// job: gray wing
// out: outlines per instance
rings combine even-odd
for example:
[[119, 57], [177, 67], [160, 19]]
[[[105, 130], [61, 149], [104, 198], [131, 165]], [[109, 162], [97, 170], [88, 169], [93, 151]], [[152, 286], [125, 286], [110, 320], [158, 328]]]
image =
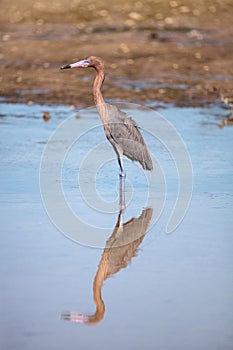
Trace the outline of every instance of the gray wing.
[[124, 112], [120, 110], [115, 106], [111, 105], [108, 105], [108, 119], [109, 125], [108, 125], [110, 136], [109, 140], [115, 148], [116, 144], [120, 148], [122, 153], [127, 157], [133, 161], [138, 161], [142, 165], [143, 169], [148, 170], [152, 170], [153, 166], [150, 154], [143, 138], [135, 121], [131, 118]]
[[127, 267], [132, 258], [136, 255], [138, 247], [143, 240], [147, 232], [151, 219], [153, 212], [152, 208], [148, 207], [142, 211], [141, 215], [137, 218], [133, 218], [127, 222], [123, 224], [123, 228], [119, 229], [118, 222], [111, 236], [106, 243], [105, 251], [107, 254], [108, 268], [106, 269], [108, 277], [116, 273], [121, 269]]

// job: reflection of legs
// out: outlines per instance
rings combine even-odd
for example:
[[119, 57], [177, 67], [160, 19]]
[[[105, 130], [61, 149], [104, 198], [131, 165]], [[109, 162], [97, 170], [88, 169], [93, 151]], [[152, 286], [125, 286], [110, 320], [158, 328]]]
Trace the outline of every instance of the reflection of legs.
[[118, 162], [120, 167], [120, 171], [119, 176], [121, 177], [125, 177], [126, 175], [123, 165], [123, 161], [121, 157], [118, 157]]
[[119, 179], [119, 208], [120, 222], [120, 226], [124, 225], [123, 224], [124, 218], [125, 204], [125, 177], [122, 177], [122, 175]]

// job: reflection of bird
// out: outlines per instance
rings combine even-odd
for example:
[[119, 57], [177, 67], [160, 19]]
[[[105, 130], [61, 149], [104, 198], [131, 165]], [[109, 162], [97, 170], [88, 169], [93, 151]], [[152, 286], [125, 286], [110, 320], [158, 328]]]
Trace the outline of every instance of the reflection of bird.
[[107, 240], [105, 249], [104, 249], [94, 281], [93, 286], [93, 298], [97, 309], [93, 315], [88, 315], [70, 311], [64, 312], [60, 315], [63, 320], [68, 320], [74, 322], [84, 323], [90, 325], [97, 323], [104, 317], [105, 307], [101, 294], [103, 283], [107, 278], [113, 275], [123, 268], [127, 267], [133, 257], [136, 255], [137, 249], [145, 236], [152, 216], [153, 208], [145, 208], [138, 218], [134, 218], [123, 224], [121, 224], [122, 220], [121, 216], [123, 211], [119, 211], [118, 220], [114, 230], [110, 238]]
[[93, 87], [93, 92], [94, 98], [101, 120], [103, 124], [105, 133], [107, 138], [112, 145], [117, 155], [118, 161], [120, 168], [120, 176], [125, 176], [125, 170], [124, 172], [122, 157], [124, 155], [133, 161], [138, 161], [145, 170], [152, 170], [153, 166], [150, 154], [137, 125], [134, 120], [130, 118], [127, 114], [121, 111], [115, 106], [106, 104], [101, 93], [101, 87], [103, 83], [105, 75], [104, 74], [104, 66], [101, 60], [91, 55], [90, 57], [72, 64], [65, 65], [60, 69], [93, 67], [97, 72]]
[[144, 209], [138, 218], [133, 218], [124, 224], [125, 201], [124, 182], [121, 176], [119, 184], [119, 208], [118, 219], [113, 232], [109, 239], [107, 240], [97, 272], [93, 284], [93, 298], [97, 309], [93, 315], [87, 315], [70, 311], [61, 313], [61, 318], [68, 321], [83, 323], [90, 325], [99, 322], [104, 317], [105, 307], [101, 294], [101, 291], [104, 280], [118, 272], [121, 268], [126, 268], [132, 257], [136, 256], [137, 249], [147, 233], [148, 227], [152, 217], [153, 209], [149, 208]]

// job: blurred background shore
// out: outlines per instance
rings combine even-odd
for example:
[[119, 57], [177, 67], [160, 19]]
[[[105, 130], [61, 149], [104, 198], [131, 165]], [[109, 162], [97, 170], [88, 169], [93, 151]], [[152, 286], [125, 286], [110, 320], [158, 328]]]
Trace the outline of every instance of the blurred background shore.
[[168, 1], [158, 0], [128, 1], [88, 0], [73, 0], [68, 2], [63, 0], [38, 1], [20, 0], [2, 0], [0, 14], [1, 41], [0, 62], [0, 95], [10, 102], [71, 104], [80, 107], [92, 105], [91, 85], [95, 74], [93, 70], [78, 70], [63, 72], [59, 70], [61, 65], [92, 55], [101, 57], [105, 63], [107, 76], [103, 89], [104, 97], [109, 100], [124, 100], [137, 103], [144, 103], [154, 100], [174, 103], [180, 106], [200, 106], [220, 101], [220, 94], [231, 98], [233, 94], [232, 82], [233, 72], [232, 60], [233, 54], [232, 35], [233, 2], [229, 0], [193, 0], [174, 0]]

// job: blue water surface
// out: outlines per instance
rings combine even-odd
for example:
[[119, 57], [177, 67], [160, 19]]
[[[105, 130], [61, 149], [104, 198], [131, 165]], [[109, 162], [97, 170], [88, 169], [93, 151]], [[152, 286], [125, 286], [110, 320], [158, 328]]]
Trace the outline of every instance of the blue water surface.
[[[175, 128], [184, 141], [191, 158], [193, 169], [193, 192], [190, 206], [183, 220], [176, 230], [170, 234], [166, 234], [166, 224], [178, 192], [177, 172], [170, 156], [165, 147], [145, 134], [146, 139], [166, 177], [166, 196], [161, 215], [142, 240], [130, 261], [125, 256], [125, 266], [104, 281], [101, 295], [106, 308], [101, 319], [92, 326], [64, 320], [63, 313], [95, 314], [95, 305], [93, 298], [93, 282], [100, 263], [103, 250], [76, 243], [69, 239], [54, 226], [46, 212], [41, 199], [39, 180], [40, 161], [48, 140], [63, 121], [76, 113], [67, 106], [31, 105], [1, 103], [0, 132], [0, 158], [1, 266], [0, 288], [1, 292], [1, 326], [0, 343], [1, 349], [13, 350], [60, 349], [75, 348], [90, 349], [121, 349], [198, 350], [203, 349], [220, 350], [232, 350], [232, 296], [233, 240], [232, 231], [233, 183], [232, 179], [233, 167], [233, 140], [231, 127], [219, 128], [218, 113], [224, 113], [215, 106], [204, 108], [178, 108], [171, 106], [159, 111]], [[103, 131], [99, 129], [85, 136], [70, 148], [62, 168], [63, 190], [72, 210], [91, 225], [105, 227], [111, 236], [118, 219], [117, 209], [109, 214], [91, 210], [83, 199], [78, 184], [81, 158], [100, 140], [106, 141]], [[137, 165], [125, 160], [127, 174], [126, 193], [127, 206], [124, 221], [139, 217], [146, 206], [147, 183], [144, 174]], [[91, 165], [86, 173], [87, 185], [87, 198], [93, 205], [97, 193], [103, 200], [118, 203], [118, 166], [113, 152], [112, 160], [103, 165], [95, 179], [96, 194], [88, 190], [88, 184], [93, 181]], [[86, 123], [90, 120], [98, 120], [98, 115], [87, 112], [76, 118], [77, 123]], [[159, 213], [156, 205], [160, 190], [159, 185], [154, 191], [153, 213]], [[108, 145], [104, 143], [95, 156], [104, 159]], [[52, 118], [44, 123], [42, 116], [44, 111], [48, 111]], [[145, 127], [149, 128], [154, 119], [145, 118]]]

